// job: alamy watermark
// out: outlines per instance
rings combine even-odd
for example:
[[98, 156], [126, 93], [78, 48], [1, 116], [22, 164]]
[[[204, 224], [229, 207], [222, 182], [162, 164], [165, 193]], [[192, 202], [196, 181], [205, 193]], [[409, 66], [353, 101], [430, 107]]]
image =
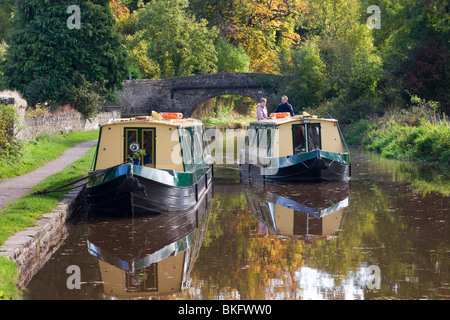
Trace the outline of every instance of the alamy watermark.
[[66, 269], [66, 273], [71, 274], [68, 278], [67, 277], [66, 284], [67, 288], [71, 290], [76, 289], [81, 289], [81, 270], [79, 266], [75, 265], [71, 265]]
[[377, 290], [381, 289], [381, 271], [379, 266], [375, 265], [371, 265], [367, 267], [367, 272], [366, 287], [370, 290], [372, 290], [377, 289]]
[[372, 5], [368, 7], [366, 12], [369, 14], [373, 14], [372, 15], [368, 17], [367, 22], [366, 24], [368, 28], [373, 29], [380, 29], [381, 27], [381, 11], [379, 6], [375, 5]]
[[259, 129], [257, 130], [249, 128], [248, 130], [238, 129], [228, 129], [224, 132], [218, 129], [209, 129], [204, 131], [203, 136], [199, 133], [195, 133], [191, 135], [189, 131], [185, 129], [180, 129], [172, 132], [171, 141], [176, 142], [181, 141], [171, 150], [171, 160], [174, 165], [187, 164], [193, 164], [197, 165], [205, 162], [208, 164], [238, 164], [249, 163], [268, 166], [279, 157], [279, 145], [274, 143], [275, 129]]
[[81, 29], [81, 11], [78, 5], [72, 5], [68, 7], [66, 13], [71, 14], [67, 20], [66, 24], [68, 29]]

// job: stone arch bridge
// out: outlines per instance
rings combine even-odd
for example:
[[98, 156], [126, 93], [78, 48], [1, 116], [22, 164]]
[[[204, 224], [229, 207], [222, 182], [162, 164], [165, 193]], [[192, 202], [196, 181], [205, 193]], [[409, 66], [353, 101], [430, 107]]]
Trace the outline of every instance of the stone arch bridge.
[[210, 74], [164, 79], [148, 80], [150, 79], [128, 80], [123, 83], [123, 91], [119, 94], [118, 101], [114, 103], [108, 103], [104, 105], [104, 109], [120, 109], [122, 117], [150, 114], [153, 110], [159, 112], [181, 112], [186, 117], [190, 117], [199, 104], [206, 100], [217, 96], [231, 94], [249, 97], [257, 101], [263, 97], [268, 98], [268, 105], [273, 104], [277, 104], [278, 91], [289, 82], [289, 77], [276, 75], [256, 73], [218, 73], [216, 74]]

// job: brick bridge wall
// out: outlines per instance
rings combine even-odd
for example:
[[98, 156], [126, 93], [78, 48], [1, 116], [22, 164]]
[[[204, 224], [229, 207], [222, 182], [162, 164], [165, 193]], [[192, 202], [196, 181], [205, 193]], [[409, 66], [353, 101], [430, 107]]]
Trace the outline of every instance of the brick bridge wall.
[[119, 95], [119, 101], [114, 103], [108, 103], [104, 105], [104, 110], [113, 109], [119, 109], [123, 117], [138, 115], [148, 115], [151, 111], [164, 112], [181, 112], [186, 117], [191, 116], [197, 106], [202, 102], [206, 100], [217, 96], [230, 94], [239, 95], [252, 98], [258, 101], [263, 97], [269, 99], [274, 99], [277, 95], [277, 85], [287, 77], [282, 76], [263, 74], [241, 73], [219, 73], [217, 74], [211, 74], [164, 79], [150, 80], [146, 79], [124, 81], [124, 89]]

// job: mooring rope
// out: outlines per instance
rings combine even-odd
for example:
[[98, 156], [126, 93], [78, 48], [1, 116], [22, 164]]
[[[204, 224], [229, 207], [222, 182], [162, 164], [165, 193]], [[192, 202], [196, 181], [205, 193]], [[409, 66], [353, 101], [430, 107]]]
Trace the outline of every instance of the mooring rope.
[[[56, 192], [69, 191], [82, 187], [86, 185], [90, 182], [96, 181], [99, 177], [101, 177], [103, 173], [114, 168], [128, 163], [128, 161], [99, 171], [97, 171], [80, 179], [76, 180], [64, 185], [52, 190], [45, 189], [45, 190], [35, 192], [32, 194], [41, 195], [45, 195], [49, 193]], [[92, 180], [87, 182], [70, 188], [64, 189], [62, 188], [65, 188], [69, 186], [77, 183], [84, 180], [91, 178], [93, 176], [97, 176]]]

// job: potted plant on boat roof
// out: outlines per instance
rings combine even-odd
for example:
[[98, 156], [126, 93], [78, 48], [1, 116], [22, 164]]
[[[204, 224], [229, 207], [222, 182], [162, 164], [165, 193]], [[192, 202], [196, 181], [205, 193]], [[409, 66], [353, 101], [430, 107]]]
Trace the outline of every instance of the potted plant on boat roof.
[[143, 156], [146, 156], [146, 151], [144, 149], [140, 149], [134, 153], [132, 157], [134, 166], [135, 165], [140, 165], [140, 162]]

